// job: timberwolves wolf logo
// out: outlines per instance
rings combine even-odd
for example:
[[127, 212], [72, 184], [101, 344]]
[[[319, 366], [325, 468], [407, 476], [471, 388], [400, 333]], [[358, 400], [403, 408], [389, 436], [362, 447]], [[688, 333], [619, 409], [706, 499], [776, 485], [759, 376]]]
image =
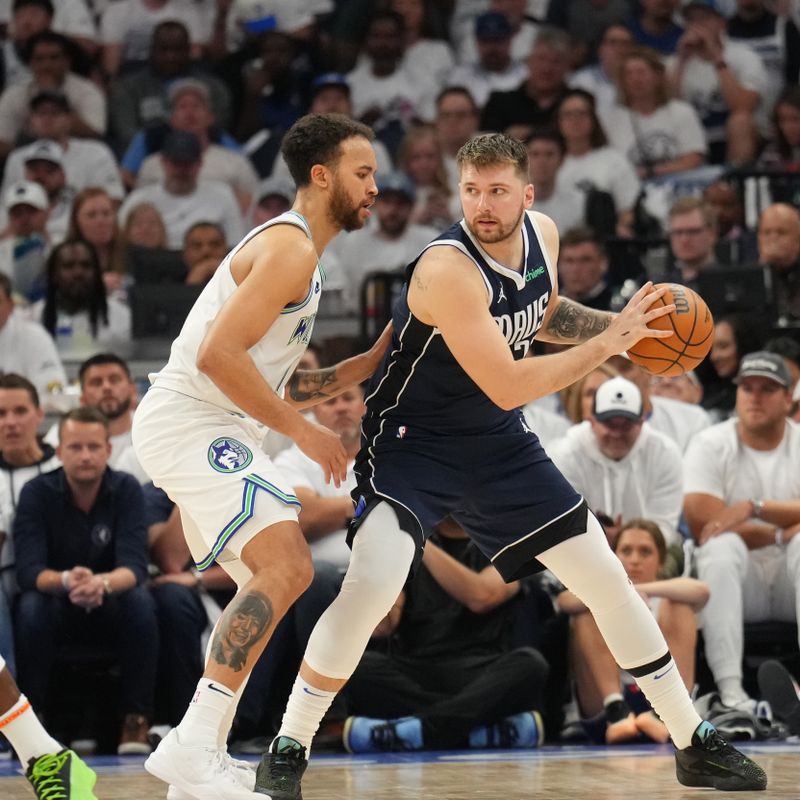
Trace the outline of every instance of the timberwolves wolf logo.
[[237, 472], [245, 468], [251, 463], [253, 456], [249, 448], [237, 440], [230, 438], [218, 438], [209, 446], [208, 457], [209, 463], [214, 470], [224, 473], [232, 473]]
[[296, 342], [307, 345], [310, 340], [316, 314], [312, 314], [300, 319], [292, 335], [286, 345], [290, 345]]

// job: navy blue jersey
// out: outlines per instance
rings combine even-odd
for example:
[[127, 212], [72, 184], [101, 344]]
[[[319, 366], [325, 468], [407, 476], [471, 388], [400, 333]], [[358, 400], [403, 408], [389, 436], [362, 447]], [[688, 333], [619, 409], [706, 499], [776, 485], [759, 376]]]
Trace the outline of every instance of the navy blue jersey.
[[[437, 329], [419, 321], [409, 310], [407, 295], [409, 282], [421, 254], [407, 269], [405, 287], [393, 310], [394, 340], [368, 393], [365, 433], [380, 420], [382, 433], [401, 437], [411, 429], [443, 435], [473, 435], [506, 429], [512, 418], [518, 426], [518, 412], [502, 410], [485, 394], [456, 361]], [[531, 213], [525, 213], [522, 231], [525, 251], [520, 271], [501, 265], [484, 250], [463, 221], [455, 224], [425, 248], [442, 246], [455, 247], [472, 261], [486, 285], [490, 311], [503, 334], [515, 360], [525, 357], [542, 322], [553, 291], [554, 270], [542, 243], [542, 237]]]

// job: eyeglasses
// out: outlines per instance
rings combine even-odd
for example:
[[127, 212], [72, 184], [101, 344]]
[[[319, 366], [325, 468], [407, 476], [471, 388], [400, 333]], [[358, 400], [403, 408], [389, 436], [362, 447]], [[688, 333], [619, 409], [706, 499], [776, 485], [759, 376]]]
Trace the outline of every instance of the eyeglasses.
[[701, 227], [673, 229], [669, 231], [669, 235], [675, 237], [685, 237], [698, 236], [707, 230], [707, 226], [699, 226]]

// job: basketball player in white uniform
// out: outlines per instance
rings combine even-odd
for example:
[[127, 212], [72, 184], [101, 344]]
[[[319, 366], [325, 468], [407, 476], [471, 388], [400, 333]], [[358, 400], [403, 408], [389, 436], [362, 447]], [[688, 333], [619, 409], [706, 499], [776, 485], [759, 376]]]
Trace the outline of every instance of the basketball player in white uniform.
[[305, 418], [298, 410], [335, 395], [362, 381], [375, 370], [389, 339], [385, 336], [368, 352], [326, 370], [292, 374], [309, 341], [324, 280], [318, 260], [324, 248], [339, 231], [361, 228], [377, 193], [371, 129], [341, 115], [304, 116], [287, 134], [281, 147], [298, 189], [293, 209], [255, 229], [228, 254], [190, 312], [163, 371], [151, 377], [152, 385], [136, 412], [132, 430], [134, 449], [145, 470], [179, 507], [187, 542], [199, 570], [219, 562], [236, 582], [240, 590], [224, 612], [210, 641], [206, 670], [183, 721], [162, 742], [146, 763], [147, 770], [169, 784], [170, 800], [240, 800], [265, 797], [253, 794], [254, 772], [228, 756], [225, 743], [240, 695], [277, 622], [311, 582], [313, 568], [308, 548], [297, 521], [300, 504], [291, 488], [260, 448], [263, 426], [289, 436], [339, 486], [346, 473], [347, 457], [337, 435]]

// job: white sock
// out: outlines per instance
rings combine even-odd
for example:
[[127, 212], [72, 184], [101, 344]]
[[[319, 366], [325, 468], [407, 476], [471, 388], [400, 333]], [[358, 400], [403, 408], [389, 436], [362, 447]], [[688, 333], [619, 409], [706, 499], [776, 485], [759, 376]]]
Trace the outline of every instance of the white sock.
[[693, 705], [674, 660], [671, 658], [667, 664], [644, 676], [636, 677], [636, 681], [656, 713], [668, 729], [676, 748], [683, 749], [690, 745], [693, 733], [702, 722]]
[[337, 692], [327, 692], [316, 688], [306, 682], [298, 675], [292, 689], [277, 738], [281, 736], [289, 737], [297, 741], [310, 752], [311, 743], [322, 719], [329, 708]]
[[749, 698], [743, 687], [740, 677], [732, 676], [734, 677], [722, 678], [716, 681], [722, 703], [727, 706], [734, 707], [741, 703], [746, 702]]
[[50, 736], [44, 728], [25, 695], [20, 695], [19, 699], [7, 712], [0, 714], [0, 732], [6, 736], [17, 754], [22, 765], [26, 767], [29, 761], [46, 754], [54, 754], [62, 750], [63, 746]]
[[235, 692], [217, 681], [212, 681], [204, 677], [199, 681], [197, 690], [177, 730], [179, 740], [183, 745], [214, 748], [218, 747], [218, 731], [231, 706], [235, 704]]
[[217, 746], [219, 750], [226, 752], [228, 738], [238, 706], [249, 679], [249, 674], [234, 695], [234, 698], [227, 711], [219, 723], [217, 734]]

